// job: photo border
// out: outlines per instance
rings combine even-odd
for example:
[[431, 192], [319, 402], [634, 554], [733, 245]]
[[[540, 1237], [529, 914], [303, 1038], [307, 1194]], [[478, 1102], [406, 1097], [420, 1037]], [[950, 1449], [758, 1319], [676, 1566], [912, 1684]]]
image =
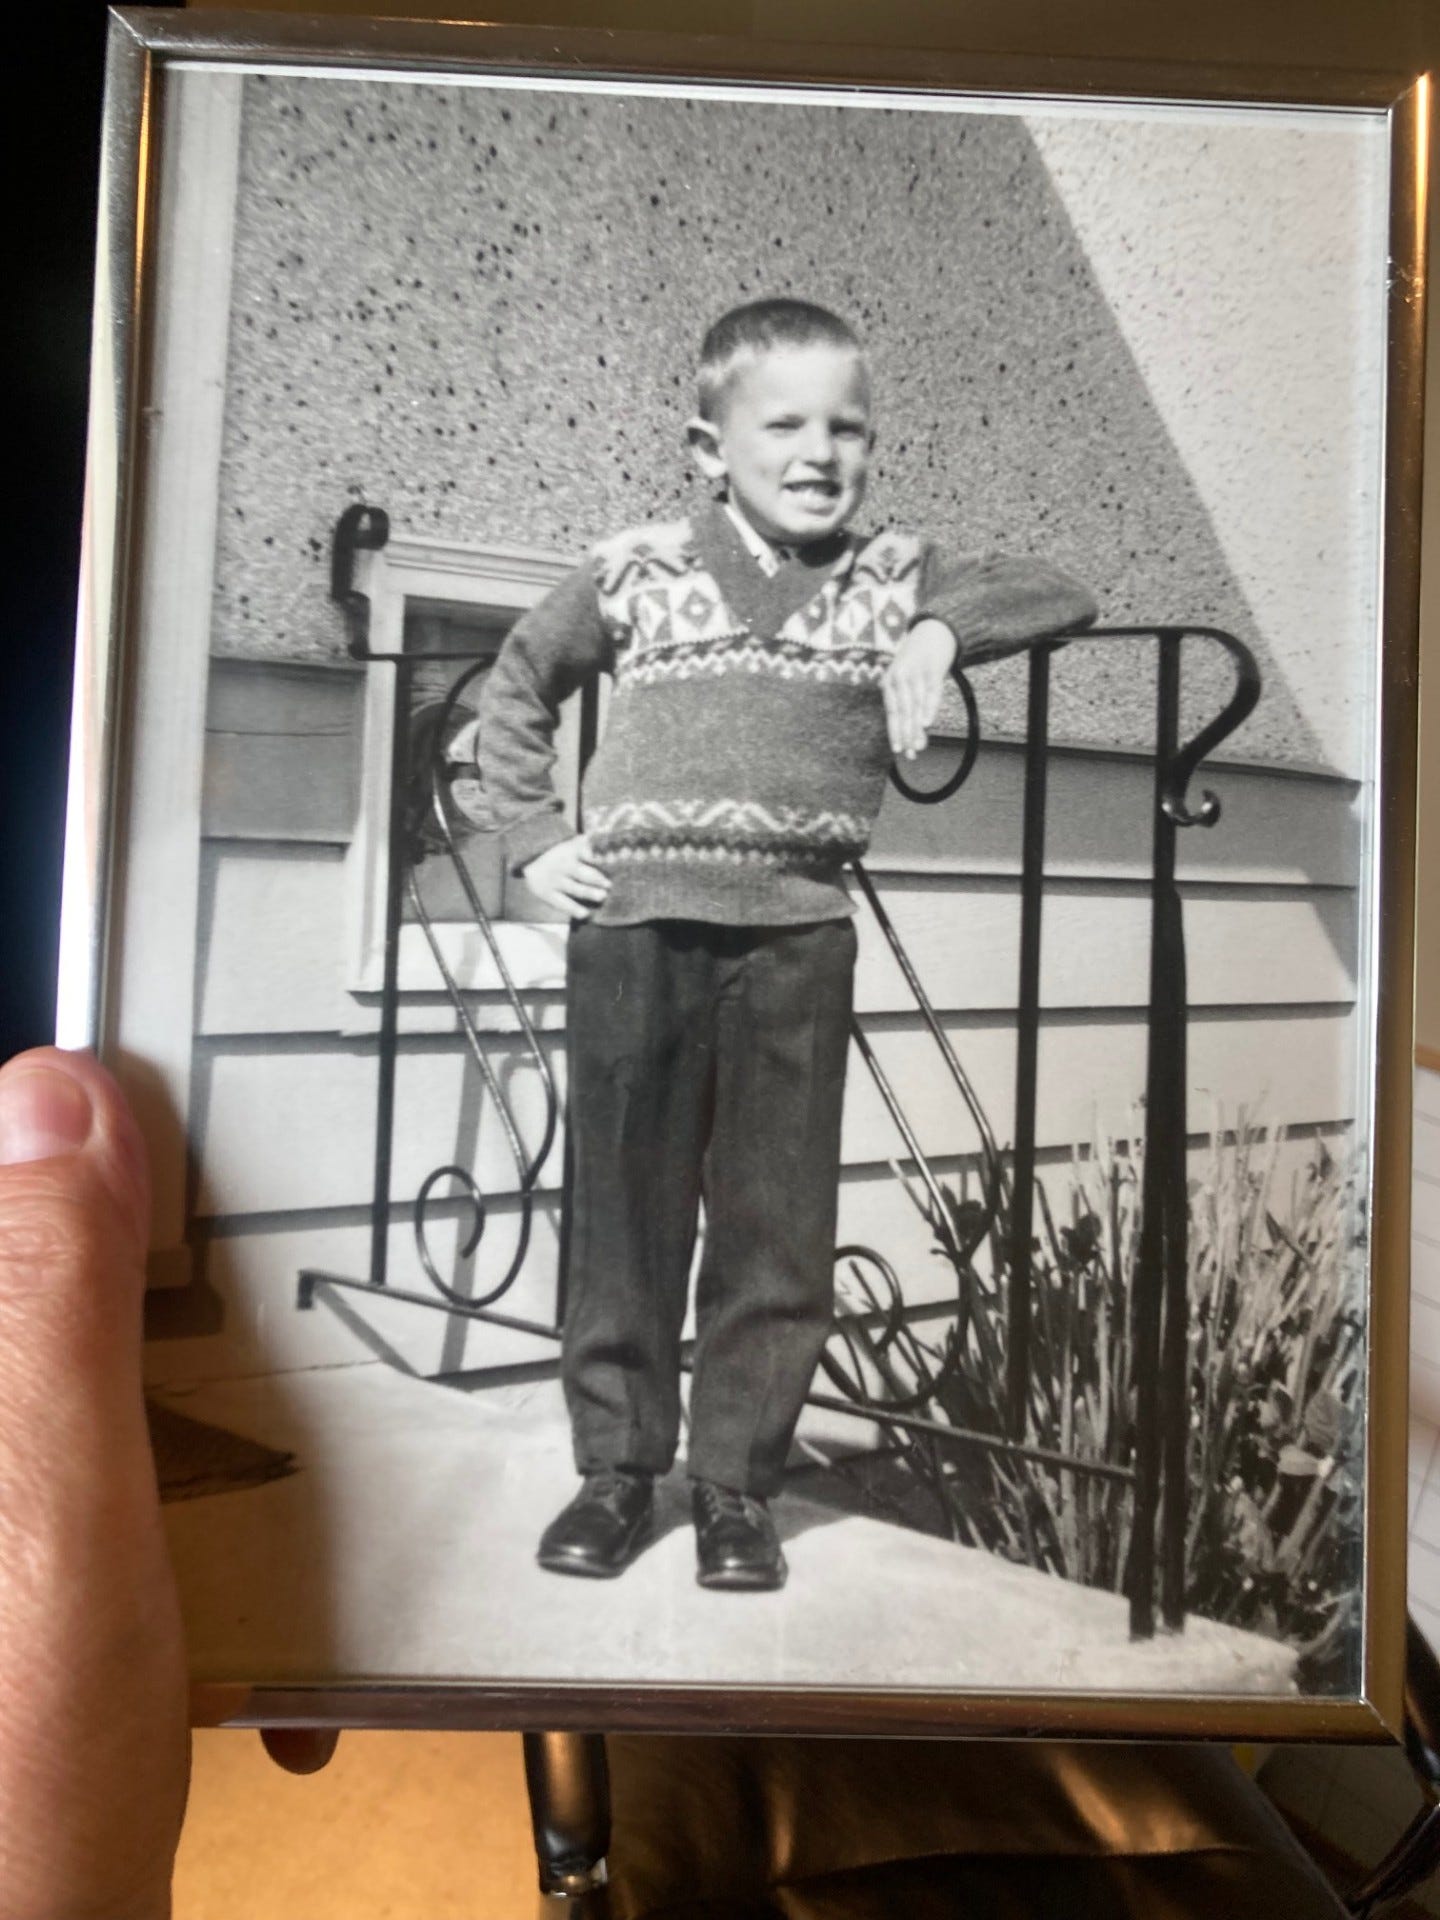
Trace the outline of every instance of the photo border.
[[[722, 37], [288, 15], [124, 9], [112, 12], [102, 158], [91, 398], [62, 921], [59, 1040], [115, 1058], [116, 903], [124, 883], [123, 775], [133, 743], [145, 377], [155, 303], [159, 102], [169, 62], [459, 74], [870, 89], [1033, 98], [1382, 111], [1388, 120], [1391, 188], [1375, 807], [1367, 867], [1361, 1043], [1369, 1052], [1369, 1289], [1363, 1642], [1359, 1693], [1343, 1699], [1184, 1695], [932, 1693], [922, 1690], [472, 1682], [194, 1685], [195, 1724], [709, 1731], [893, 1735], [956, 1734], [1341, 1740], [1398, 1738], [1402, 1722], [1405, 1623], [1406, 1407], [1408, 1289], [1414, 965], [1420, 501], [1430, 83], [1427, 74], [1251, 68], [753, 42]], [[146, 1107], [142, 1064], [126, 1078], [160, 1158], [184, 1151], [160, 1099]]]

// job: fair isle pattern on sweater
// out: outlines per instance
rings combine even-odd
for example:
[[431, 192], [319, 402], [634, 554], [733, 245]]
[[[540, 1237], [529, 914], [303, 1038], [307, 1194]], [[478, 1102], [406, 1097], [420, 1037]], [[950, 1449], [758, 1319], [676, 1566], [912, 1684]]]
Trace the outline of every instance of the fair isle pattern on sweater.
[[612, 650], [615, 684], [604, 741], [586, 777], [584, 823], [596, 858], [613, 877], [609, 910], [624, 915], [789, 922], [838, 916], [850, 910], [840, 877], [846, 862], [865, 850], [889, 760], [880, 688], [896, 647], [917, 615], [925, 547], [911, 536], [887, 531], [866, 541], [848, 537], [830, 567], [816, 565], [814, 590], [769, 630], [734, 611], [689, 521], [637, 528], [597, 547], [593, 560], [599, 615]]
[[[504, 829], [510, 871], [519, 873], [581, 828], [612, 886], [593, 918], [612, 927], [673, 918], [752, 926], [819, 922], [851, 913], [843, 869], [865, 847], [882, 802], [891, 761], [881, 684], [906, 629], [921, 616], [947, 624], [963, 657], [995, 657], [1094, 618], [1094, 599], [1074, 581], [1042, 561], [997, 555], [947, 556], [931, 544], [889, 531], [868, 540], [843, 531], [780, 562], [773, 574], [759, 565], [726, 507], [711, 502], [688, 521], [644, 526], [605, 542], [514, 626], [482, 688], [476, 751], [492, 821]], [[563, 701], [604, 673], [616, 676], [604, 728], [582, 780], [580, 819], [567, 821], [555, 786], [556, 732]]]
[[774, 673], [782, 678], [841, 679], [855, 685], [878, 685], [900, 640], [915, 618], [923, 549], [916, 538], [888, 530], [865, 543], [850, 542], [817, 592], [788, 618], [775, 636], [755, 635], [726, 604], [722, 590], [700, 556], [689, 521], [650, 526], [616, 537], [595, 550], [600, 615], [616, 647], [616, 686], [630, 676], [646, 681], [704, 673], [715, 677], [729, 672]]
[[756, 803], [722, 799], [717, 801], [623, 802], [612, 808], [591, 810], [590, 831], [603, 839], [607, 861], [698, 859], [732, 863], [783, 859], [822, 865], [847, 856], [867, 839], [869, 823], [857, 815], [836, 811], [811, 812], [794, 806], [771, 810]]

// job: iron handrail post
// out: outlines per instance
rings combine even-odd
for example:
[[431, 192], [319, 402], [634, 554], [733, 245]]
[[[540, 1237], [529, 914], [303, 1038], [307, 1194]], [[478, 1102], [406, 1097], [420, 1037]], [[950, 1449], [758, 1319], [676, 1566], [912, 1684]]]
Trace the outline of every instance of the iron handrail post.
[[[1145, 1144], [1140, 1244], [1132, 1309], [1136, 1353], [1135, 1506], [1128, 1577], [1132, 1634], [1144, 1638], [1154, 1633], [1157, 1520], [1159, 1531], [1161, 1613], [1166, 1627], [1178, 1631], [1185, 1622], [1185, 1563], [1188, 1489], [1188, 1301], [1187, 1078], [1188, 1007], [1183, 915], [1176, 877], [1176, 828], [1214, 825], [1220, 817], [1220, 800], [1207, 790], [1193, 809], [1187, 801], [1187, 785], [1207, 754], [1233, 733], [1258, 703], [1262, 683], [1252, 652], [1234, 636], [1216, 629], [1188, 627], [1153, 628], [1158, 647]], [[1236, 669], [1235, 687], [1224, 708], [1192, 740], [1180, 744], [1181, 649], [1187, 636], [1221, 644]]]
[[1146, 1113], [1139, 1244], [1130, 1309], [1134, 1348], [1135, 1431], [1135, 1492], [1128, 1579], [1131, 1634], [1137, 1638], [1151, 1638], [1155, 1629], [1155, 1555], [1161, 1467], [1161, 1353], [1166, 1284], [1167, 1169], [1161, 1117], [1173, 1097], [1165, 1079], [1165, 1046], [1157, 1043], [1169, 991], [1165, 965], [1172, 934], [1162, 902], [1174, 887], [1175, 829], [1163, 806], [1167, 777], [1178, 739], [1178, 638], [1161, 633], [1157, 659], [1157, 708], [1153, 790], [1150, 969], [1147, 1021]]
[[[1185, 1549], [1188, 1496], [1187, 1462], [1189, 1313], [1187, 1152], [1188, 1148], [1188, 1004], [1183, 913], [1176, 877], [1177, 819], [1157, 791], [1152, 909], [1152, 974], [1149, 1049], [1159, 1058], [1154, 1105], [1147, 1109], [1147, 1169], [1152, 1154], [1158, 1159], [1157, 1184], [1162, 1209], [1159, 1238], [1162, 1323], [1159, 1414], [1161, 1619], [1167, 1630], [1180, 1631], [1186, 1615]], [[1178, 633], [1162, 635], [1157, 664], [1157, 766], [1172, 777], [1179, 733], [1182, 638]]]
[[[382, 991], [381, 995], [368, 1285], [385, 1287], [387, 1277], [398, 1011], [399, 943], [404, 877], [397, 853], [401, 843], [407, 737], [402, 715], [408, 710], [409, 667], [402, 657], [390, 656], [395, 667], [395, 718], [390, 747]], [[362, 501], [351, 502], [339, 516], [332, 534], [329, 591], [331, 601], [341, 609], [348, 631], [348, 651], [353, 659], [369, 662], [374, 658], [369, 647], [370, 602], [355, 576], [360, 553], [381, 551], [389, 541], [390, 523], [385, 511]]]
[[1022, 835], [1021, 905], [1014, 1141], [1008, 1268], [1006, 1392], [1008, 1430], [1015, 1441], [1024, 1441], [1027, 1428], [1030, 1354], [1030, 1283], [1034, 1196], [1041, 944], [1048, 767], [1049, 678], [1052, 642], [1030, 650]]
[[379, 1016], [376, 1111], [369, 1284], [380, 1288], [386, 1284], [391, 1201], [399, 998], [399, 954], [406, 861], [403, 853], [405, 784], [408, 732], [403, 720], [409, 709], [410, 669], [407, 662], [400, 658], [393, 662], [395, 718], [391, 739], [382, 986]]

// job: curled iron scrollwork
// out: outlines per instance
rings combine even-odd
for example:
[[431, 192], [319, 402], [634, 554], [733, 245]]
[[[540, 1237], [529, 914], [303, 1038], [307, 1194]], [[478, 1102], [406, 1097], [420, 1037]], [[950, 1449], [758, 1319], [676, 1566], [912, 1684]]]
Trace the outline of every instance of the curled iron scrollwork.
[[[558, 1094], [552, 1070], [522, 996], [512, 976], [457, 835], [452, 793], [457, 767], [450, 757], [467, 691], [491, 663], [483, 657], [461, 671], [438, 706], [425, 711], [415, 770], [421, 792], [428, 790], [428, 807], [421, 807], [418, 794], [406, 807], [405, 832], [406, 892], [472, 1059], [500, 1122], [515, 1169], [519, 1206], [516, 1244], [502, 1274], [482, 1293], [463, 1293], [444, 1280], [427, 1237], [427, 1213], [435, 1186], [448, 1177], [463, 1186], [472, 1208], [471, 1228], [457, 1258], [470, 1258], [481, 1245], [488, 1218], [487, 1203], [473, 1175], [453, 1164], [435, 1169], [422, 1184], [415, 1203], [414, 1228], [418, 1254], [425, 1273], [442, 1298], [458, 1310], [476, 1314], [502, 1297], [517, 1280], [530, 1245], [537, 1183], [552, 1150], [558, 1129]], [[446, 855], [464, 894], [468, 911], [485, 944], [527, 1056], [541, 1083], [545, 1117], [538, 1147], [527, 1153], [516, 1117], [474, 1019], [464, 989], [455, 978], [420, 889], [416, 866], [428, 850]]]
[[1262, 678], [1253, 652], [1241, 639], [1223, 630], [1202, 625], [1139, 627], [1093, 627], [1067, 643], [1080, 646], [1098, 640], [1151, 640], [1163, 647], [1178, 647], [1187, 639], [1205, 640], [1225, 650], [1234, 664], [1236, 679], [1233, 694], [1220, 713], [1172, 755], [1162, 774], [1162, 805], [1166, 816], [1178, 826], [1214, 826], [1221, 816], [1221, 800], [1211, 789], [1203, 790], [1199, 807], [1190, 808], [1186, 800], [1187, 787], [1203, 761], [1241, 725], [1257, 705], [1262, 689]]
[[389, 541], [390, 523], [385, 510], [362, 502], [352, 502], [339, 516], [332, 534], [330, 561], [330, 598], [344, 609], [351, 631], [349, 651], [356, 658], [368, 658], [369, 599], [356, 585], [356, 556], [363, 551], [375, 552], [384, 548]]
[[[887, 1359], [893, 1350], [912, 1338], [901, 1284], [892, 1264], [870, 1248], [851, 1243], [836, 1250], [836, 1264], [846, 1260], [863, 1297], [863, 1305], [855, 1311], [836, 1310], [833, 1333], [846, 1347], [853, 1373], [828, 1349], [821, 1352], [820, 1365], [827, 1378], [858, 1408], [876, 1403], [863, 1378], [866, 1364], [885, 1387], [884, 1408], [892, 1413], [913, 1414], [931, 1404], [959, 1370], [964, 1342], [955, 1326], [947, 1334], [944, 1354], [936, 1373], [917, 1388], [905, 1392]], [[885, 1290], [885, 1298], [879, 1298], [865, 1268], [878, 1275]]]
[[1186, 803], [1186, 792], [1191, 779], [1203, 760], [1241, 725], [1258, 703], [1262, 685], [1258, 665], [1251, 650], [1236, 637], [1217, 629], [1190, 628], [1161, 632], [1161, 644], [1179, 644], [1187, 637], [1203, 638], [1222, 647], [1229, 654], [1236, 670], [1235, 690], [1223, 710], [1175, 753], [1165, 772], [1162, 805], [1168, 817], [1180, 827], [1216, 825], [1221, 813], [1220, 798], [1210, 789], [1203, 790], [1199, 806], [1192, 810]]
[[977, 699], [970, 681], [963, 671], [956, 668], [950, 676], [961, 697], [966, 716], [966, 731], [960, 761], [948, 777], [933, 789], [914, 787], [902, 773], [898, 761], [893, 763], [890, 770], [891, 783], [906, 798], [919, 804], [934, 805], [948, 800], [964, 785], [974, 766], [981, 742], [981, 732]]

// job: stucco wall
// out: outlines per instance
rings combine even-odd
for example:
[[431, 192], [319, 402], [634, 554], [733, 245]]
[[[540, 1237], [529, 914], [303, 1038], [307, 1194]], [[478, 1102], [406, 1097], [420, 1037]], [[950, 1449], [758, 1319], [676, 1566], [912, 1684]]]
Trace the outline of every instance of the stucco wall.
[[[1345, 549], [1348, 577], [1368, 578], [1352, 486], [1296, 496], [1285, 465], [1254, 471], [1271, 436], [1254, 430], [1244, 458], [1205, 463], [1225, 425], [1186, 439], [1187, 421], [1211, 415], [1205, 356], [1235, 354], [1226, 326], [1201, 331], [1158, 407], [1149, 365], [1117, 321], [1116, 256], [1153, 236], [1188, 192], [1201, 236], [1235, 232], [1234, 169], [1218, 202], [1164, 140], [1086, 237], [1105, 271], [1097, 274], [1066, 205], [1095, 199], [1082, 150], [1053, 121], [1038, 128], [1053, 174], [1025, 123], [1007, 115], [984, 117], [274, 77], [246, 83], [214, 636], [219, 653], [318, 657], [344, 643], [325, 589], [328, 531], [348, 499], [369, 498], [406, 530], [575, 551], [607, 530], [695, 499], [681, 447], [696, 335], [715, 312], [756, 293], [798, 291], [850, 314], [872, 345], [881, 436], [868, 515], [930, 529], [958, 546], [1044, 551], [1095, 584], [1110, 622], [1186, 618], [1234, 629], [1262, 654], [1267, 694], [1238, 745], [1245, 757], [1355, 768], [1346, 727], [1316, 725], [1336, 694], [1330, 664], [1355, 642], [1351, 603], [1331, 592], [1314, 642], [1316, 591], [1301, 605], [1290, 589], [1316, 545]], [[1064, 738], [1142, 744], [1150, 728], [1150, 684], [1135, 648], [1075, 653], [1057, 673], [1056, 732]], [[1313, 475], [1353, 424], [1353, 394], [1307, 388], [1300, 466]], [[1230, 369], [1247, 419], [1273, 420], [1276, 362], [1248, 355]], [[1304, 351], [1304, 313], [1278, 229], [1264, 271], [1288, 315], [1284, 353]], [[1023, 709], [1019, 670], [990, 672], [983, 691], [988, 726], [1018, 731]], [[1191, 719], [1212, 707], [1226, 681], [1195, 661]], [[1245, 171], [1262, 178], [1264, 157], [1251, 132]], [[1240, 537], [1257, 502], [1267, 539]]]
[[[1353, 771], [1362, 769], [1369, 712], [1356, 666], [1375, 628], [1375, 551], [1383, 410], [1385, 149], [1379, 129], [1358, 140], [1355, 124], [1234, 123], [1221, 137], [1195, 116], [1138, 120], [1038, 119], [1031, 130], [1143, 379], [1207, 508], [1217, 538], [1324, 762]], [[1355, 271], [1367, 253], [1373, 270]]]

